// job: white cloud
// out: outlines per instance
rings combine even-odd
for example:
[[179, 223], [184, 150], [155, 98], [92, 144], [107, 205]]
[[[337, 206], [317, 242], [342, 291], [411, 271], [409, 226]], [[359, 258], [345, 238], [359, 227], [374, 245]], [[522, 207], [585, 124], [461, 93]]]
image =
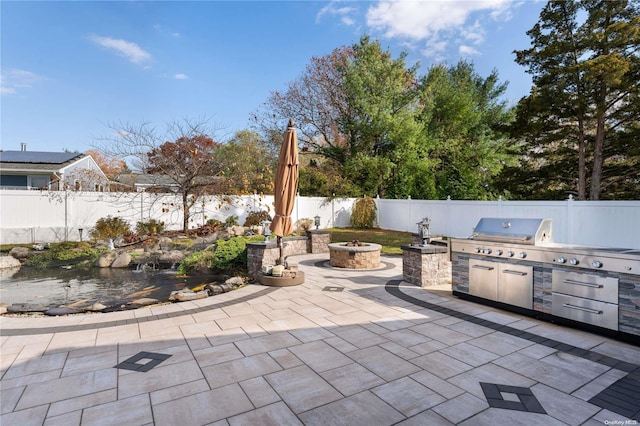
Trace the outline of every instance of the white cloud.
[[121, 39], [117, 39], [109, 37], [105, 37], [96, 35], [92, 35], [88, 38], [98, 45], [114, 51], [136, 65], [147, 66], [151, 63], [152, 58], [151, 54], [141, 48], [138, 44]]
[[[485, 39], [485, 30], [482, 24], [483, 20], [490, 19], [494, 21], [499, 19], [506, 20], [510, 19], [510, 9], [517, 6], [512, 0], [444, 0], [436, 1], [382, 0], [369, 8], [366, 15], [367, 23], [373, 30], [381, 32], [387, 37], [405, 39], [425, 43], [424, 55], [434, 57], [442, 54], [452, 42], [460, 38], [474, 45], [480, 45]], [[477, 52], [477, 49], [466, 46], [461, 46], [459, 51]], [[472, 14], [475, 18], [479, 13], [482, 19], [475, 19], [471, 22]]]
[[176, 37], [174, 38], [178, 38], [182, 35], [178, 32], [175, 32], [171, 33], [171, 36]]
[[480, 55], [480, 52], [474, 48], [470, 46], [464, 45], [460, 45], [459, 48], [459, 54], [462, 56]]
[[179, 80], [186, 80], [190, 78], [185, 74], [181, 73], [180, 73], [174, 75], [174, 79]]
[[0, 93], [5, 95], [16, 94], [22, 89], [30, 89], [38, 82], [46, 79], [46, 78], [35, 73], [19, 69], [10, 68], [3, 70], [0, 74]]
[[355, 24], [355, 20], [349, 15], [351, 15], [357, 12], [357, 8], [347, 6], [343, 7], [340, 7], [340, 1], [332, 1], [320, 10], [316, 16], [316, 22], [319, 22], [321, 18], [325, 15], [336, 16], [340, 17], [341, 22], [347, 26], [351, 26]]

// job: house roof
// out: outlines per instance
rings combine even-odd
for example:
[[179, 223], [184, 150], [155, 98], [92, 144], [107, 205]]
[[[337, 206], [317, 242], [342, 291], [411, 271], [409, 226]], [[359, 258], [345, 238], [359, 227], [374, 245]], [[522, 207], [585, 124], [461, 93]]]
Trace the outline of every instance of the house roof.
[[129, 185], [134, 186], [134, 185], [146, 187], [149, 186], [159, 186], [174, 187], [179, 185], [170, 176], [163, 175], [141, 174], [121, 174], [116, 177], [116, 181]]
[[20, 171], [24, 170], [48, 172], [57, 171], [66, 166], [76, 161], [86, 155], [81, 153], [53, 152], [21, 151], [0, 151], [0, 163], [3, 170], [9, 170]]

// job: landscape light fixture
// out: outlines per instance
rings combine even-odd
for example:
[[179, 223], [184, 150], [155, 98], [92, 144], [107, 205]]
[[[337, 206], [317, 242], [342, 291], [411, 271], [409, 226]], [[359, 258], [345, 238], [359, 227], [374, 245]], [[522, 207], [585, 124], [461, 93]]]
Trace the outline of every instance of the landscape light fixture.
[[422, 241], [422, 246], [425, 246], [429, 244], [430, 240], [430, 220], [428, 217], [424, 217], [421, 221], [417, 223], [418, 227], [418, 235], [421, 237]]
[[319, 215], [316, 215], [314, 218], [314, 224], [316, 228], [316, 230], [318, 230], [320, 225], [320, 219], [321, 219]]
[[265, 238], [266, 239], [271, 235], [271, 231], [269, 227], [271, 223], [272, 222], [268, 221], [264, 220], [266, 221], [261, 222], [262, 226], [262, 234]]

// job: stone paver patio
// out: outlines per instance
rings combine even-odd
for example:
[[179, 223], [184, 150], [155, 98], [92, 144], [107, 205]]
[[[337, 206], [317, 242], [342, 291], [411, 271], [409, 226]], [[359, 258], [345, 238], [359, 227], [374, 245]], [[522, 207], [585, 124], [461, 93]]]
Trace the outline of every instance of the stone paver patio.
[[634, 424], [640, 419], [640, 348], [601, 336], [540, 321], [452, 297], [446, 288], [423, 289], [402, 282], [402, 258], [383, 256], [381, 269], [349, 271], [328, 267], [326, 254], [297, 256], [298, 267], [307, 274], [304, 285], [279, 288], [254, 285], [203, 300], [104, 314], [40, 318], [2, 317], [1, 322], [0, 404], [2, 425], [309, 425], [487, 425], [491, 424], [568, 425]]

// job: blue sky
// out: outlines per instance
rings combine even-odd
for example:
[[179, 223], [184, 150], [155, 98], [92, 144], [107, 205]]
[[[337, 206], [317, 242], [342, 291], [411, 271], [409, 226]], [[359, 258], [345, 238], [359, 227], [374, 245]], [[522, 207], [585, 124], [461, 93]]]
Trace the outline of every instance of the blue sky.
[[318, 2], [312, 1], [207, 1], [185, 2], [155, 1], [1, 2], [1, 63], [0, 143], [3, 150], [19, 150], [23, 141], [29, 151], [85, 151], [92, 148], [98, 137], [110, 136], [109, 123], [125, 122], [133, 124], [149, 122], [161, 130], [168, 122], [185, 119], [198, 121], [207, 119], [210, 126], [217, 129], [214, 139], [224, 141], [235, 132], [250, 127], [249, 116], [267, 100], [270, 92], [286, 90], [287, 84], [301, 75], [312, 57], [327, 55], [335, 48], [356, 43], [364, 33], [377, 40], [396, 57], [403, 50], [407, 51], [409, 65], [419, 62], [421, 76], [435, 63], [456, 64], [461, 57], [473, 62], [478, 73], [485, 77], [496, 67], [501, 81], [510, 81], [506, 98], [511, 104], [529, 93], [532, 78], [514, 60], [513, 50], [527, 48], [530, 40], [526, 33], [536, 22], [545, 3], [540, 1], [475, 0], [459, 1], [385, 1]]

